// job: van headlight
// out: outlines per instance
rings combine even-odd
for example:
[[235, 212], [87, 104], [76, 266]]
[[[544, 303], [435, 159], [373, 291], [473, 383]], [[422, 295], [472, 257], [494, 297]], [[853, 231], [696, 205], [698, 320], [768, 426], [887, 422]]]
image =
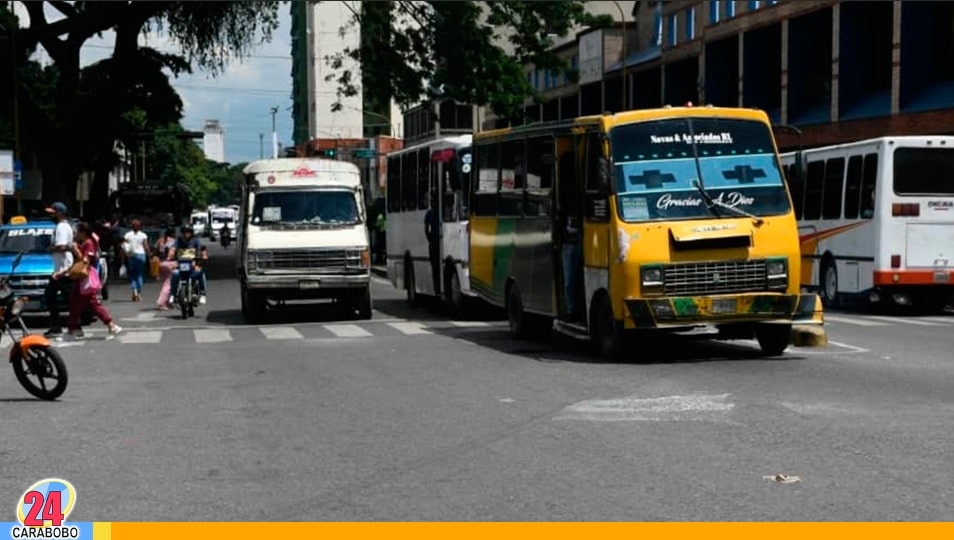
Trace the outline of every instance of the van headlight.
[[663, 292], [664, 280], [663, 266], [643, 266], [640, 270], [642, 294], [660, 294]]
[[348, 266], [362, 268], [370, 268], [370, 252], [368, 248], [361, 248], [359, 249], [354, 249], [348, 250], [347, 257]]
[[766, 263], [766, 277], [768, 287], [772, 289], [783, 289], [787, 287], [788, 283], [788, 278], [787, 259], [769, 259]]

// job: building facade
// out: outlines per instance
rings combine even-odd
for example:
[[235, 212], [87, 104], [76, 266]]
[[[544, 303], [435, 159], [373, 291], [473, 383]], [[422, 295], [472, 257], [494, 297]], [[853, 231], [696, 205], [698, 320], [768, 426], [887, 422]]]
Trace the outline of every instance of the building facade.
[[218, 120], [206, 120], [203, 131], [203, 149], [206, 159], [220, 163], [225, 163], [224, 136], [224, 130]]

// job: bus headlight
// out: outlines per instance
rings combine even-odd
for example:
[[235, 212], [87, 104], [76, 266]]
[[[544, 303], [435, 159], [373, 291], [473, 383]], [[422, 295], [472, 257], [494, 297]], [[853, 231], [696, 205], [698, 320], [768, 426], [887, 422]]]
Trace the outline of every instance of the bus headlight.
[[769, 259], [766, 263], [766, 272], [767, 284], [769, 288], [783, 288], [787, 287], [788, 282], [787, 263], [787, 259]]
[[644, 266], [640, 268], [641, 280], [641, 287], [644, 294], [661, 294], [664, 284], [664, 279], [663, 268], [660, 266]]

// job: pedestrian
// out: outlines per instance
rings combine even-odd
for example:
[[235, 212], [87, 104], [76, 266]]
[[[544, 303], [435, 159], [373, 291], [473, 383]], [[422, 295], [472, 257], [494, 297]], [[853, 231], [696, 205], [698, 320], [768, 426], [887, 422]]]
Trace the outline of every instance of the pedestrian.
[[157, 309], [161, 311], [168, 310], [171, 290], [170, 285], [171, 276], [176, 264], [175, 261], [168, 260], [170, 250], [175, 249], [176, 241], [176, 234], [174, 228], [166, 228], [155, 245], [155, 252], [159, 262], [159, 278], [161, 282], [161, 287], [157, 302]]
[[82, 261], [88, 265], [88, 277], [77, 280], [72, 280], [73, 286], [70, 298], [70, 307], [68, 324], [69, 332], [64, 338], [68, 340], [73, 340], [85, 337], [80, 325], [81, 315], [88, 309], [107, 326], [110, 336], [116, 336], [122, 329], [113, 320], [110, 314], [101, 303], [99, 299], [99, 293], [102, 287], [96, 270], [98, 263], [99, 246], [93, 238], [91, 228], [87, 222], [83, 222], [78, 225], [75, 235], [76, 241], [74, 246], [73, 255], [76, 261]]
[[50, 329], [44, 334], [49, 337], [59, 336], [63, 333], [60, 316], [60, 295], [67, 300], [72, 292], [72, 281], [66, 276], [73, 263], [73, 230], [67, 219], [68, 208], [63, 202], [55, 202], [45, 210], [56, 223], [51, 250], [54, 266], [53, 273], [48, 281], [45, 292], [45, 300], [50, 316]]
[[386, 263], [387, 258], [386, 253], [386, 220], [385, 211], [382, 209], [380, 213], [378, 214], [375, 225], [374, 245], [375, 245], [376, 258], [379, 263]]
[[127, 260], [127, 274], [132, 290], [132, 301], [137, 302], [141, 301], [141, 293], [143, 285], [143, 275], [145, 271], [147, 258], [149, 253], [149, 243], [147, 235], [142, 230], [142, 225], [139, 219], [134, 219], [131, 224], [132, 230], [126, 233], [124, 240], [124, 249]]

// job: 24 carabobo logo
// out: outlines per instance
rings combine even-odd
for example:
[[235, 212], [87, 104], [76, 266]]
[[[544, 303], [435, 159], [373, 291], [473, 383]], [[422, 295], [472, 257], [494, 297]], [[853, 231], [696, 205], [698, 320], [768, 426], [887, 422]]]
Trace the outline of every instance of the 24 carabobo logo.
[[79, 527], [66, 525], [66, 520], [76, 503], [76, 491], [72, 484], [65, 480], [53, 478], [48, 478], [35, 483], [26, 490], [17, 503], [16, 514], [21, 527], [15, 527], [11, 532], [12, 538], [67, 538], [74, 539], [79, 537]]

